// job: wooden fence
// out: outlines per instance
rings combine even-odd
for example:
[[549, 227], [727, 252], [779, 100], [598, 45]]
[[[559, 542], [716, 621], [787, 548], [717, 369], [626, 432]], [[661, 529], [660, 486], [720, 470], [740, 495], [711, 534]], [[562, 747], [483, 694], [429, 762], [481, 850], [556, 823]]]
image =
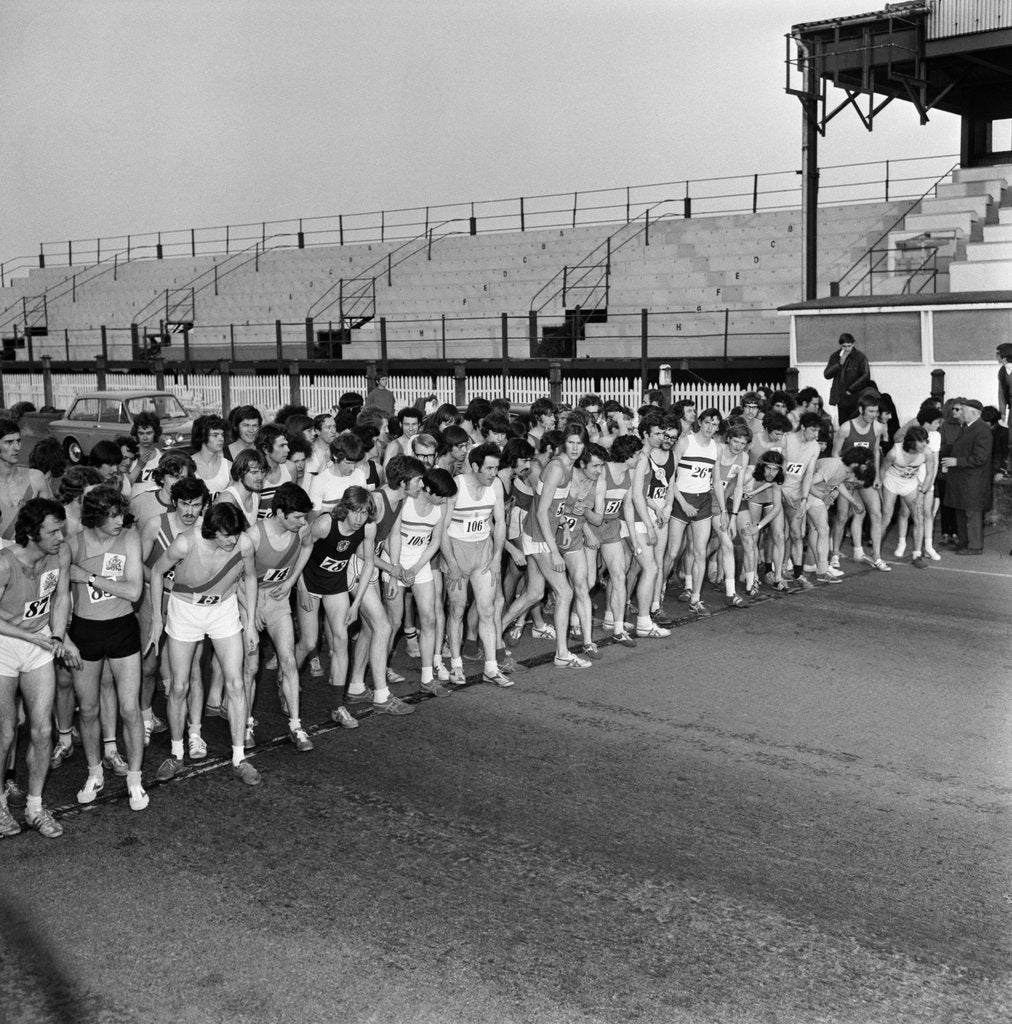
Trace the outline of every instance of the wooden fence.
[[[253, 405], [269, 419], [283, 405], [296, 400], [314, 414], [331, 409], [345, 392], [367, 393], [368, 388], [362, 375], [313, 373], [301, 376], [238, 374], [191, 374], [184, 383], [181, 374], [165, 373], [164, 388], [176, 394], [187, 408], [196, 414], [222, 411], [226, 379], [230, 406]], [[643, 390], [640, 379], [567, 376], [553, 387], [548, 375], [518, 375], [484, 374], [465, 377], [464, 402], [478, 396], [492, 398], [507, 395], [515, 406], [526, 405], [557, 390], [561, 403], [574, 407], [585, 393], [595, 393], [605, 400], [615, 400], [634, 409], [642, 404]], [[387, 384], [401, 407], [433, 394], [441, 402], [460, 402], [460, 382], [452, 374], [438, 375], [391, 376]], [[759, 381], [747, 384], [677, 383], [671, 389], [672, 401], [690, 397], [700, 408], [715, 407], [726, 413], [738, 403], [741, 393], [761, 385], [775, 389], [785, 386], [783, 381]], [[44, 373], [40, 372], [2, 372], [3, 401], [8, 407], [19, 401], [30, 401], [40, 409], [46, 402]], [[73, 374], [51, 373], [52, 405], [65, 410], [76, 395], [99, 388], [99, 374], [86, 372]], [[115, 390], [154, 389], [159, 386], [155, 374], [109, 372], [106, 376], [106, 387]]]

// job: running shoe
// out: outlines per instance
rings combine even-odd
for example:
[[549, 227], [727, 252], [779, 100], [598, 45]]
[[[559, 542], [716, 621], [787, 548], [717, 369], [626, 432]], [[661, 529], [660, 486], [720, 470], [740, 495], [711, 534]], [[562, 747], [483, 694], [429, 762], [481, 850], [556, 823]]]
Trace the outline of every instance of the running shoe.
[[200, 735], [191, 733], [188, 738], [188, 754], [192, 760], [201, 760], [207, 757], [207, 744]]
[[417, 634], [405, 635], [405, 647], [407, 656], [414, 658], [420, 658], [421, 655], [420, 646]]
[[17, 835], [21, 832], [21, 826], [13, 816], [6, 805], [0, 802], [0, 836], [4, 836], [11, 837]]
[[549, 624], [545, 624], [545, 626], [540, 628], [536, 627], [532, 627], [532, 637], [535, 639], [550, 640], [556, 640], [556, 631], [553, 625]]
[[165, 721], [152, 712], [151, 721], [151, 730], [152, 734], [164, 734], [168, 729], [168, 725]]
[[656, 639], [668, 638], [671, 634], [671, 630], [660, 626], [652, 622], [650, 628], [645, 628], [637, 627], [636, 632], [637, 638]]
[[895, 557], [902, 558], [906, 550], [906, 539], [902, 537], [898, 542], [895, 548], [894, 553]]
[[[50, 764], [50, 770], [56, 770], [73, 756], [74, 750], [72, 745], [67, 746], [57, 743], [54, 747], [51, 755]], [[146, 729], [145, 738], [145, 745], [147, 745], [149, 735]]]
[[570, 652], [568, 657], [562, 657], [556, 656], [554, 659], [554, 667], [565, 669], [585, 669], [591, 667], [591, 662]]
[[27, 797], [24, 791], [19, 787], [14, 779], [10, 778], [5, 783], [3, 789], [3, 799], [9, 807], [22, 808], [27, 805]]
[[631, 638], [627, 632], [618, 632], [613, 634], [613, 641], [617, 644], [627, 648], [634, 648], [637, 646], [635, 641]]
[[654, 623], [662, 628], [670, 628], [673, 624], [673, 620], [660, 608], [650, 612], [650, 618]]
[[141, 785], [129, 789], [129, 806], [132, 811], [141, 811], [147, 808], [149, 804], [149, 796]]
[[796, 593], [796, 589], [786, 582], [782, 580], [773, 582], [772, 589], [776, 592], [784, 594], [791, 594]]
[[184, 763], [182, 758], [175, 758], [170, 755], [161, 764], [157, 770], [155, 777], [158, 782], [166, 782], [172, 779], [183, 768]]
[[682, 589], [677, 598], [678, 602], [683, 603], [691, 603], [692, 597], [692, 593], [691, 589]]
[[596, 643], [591, 642], [583, 645], [580, 652], [583, 657], [590, 660], [601, 660], [602, 656]]
[[510, 674], [517, 671], [519, 667], [511, 652], [507, 650], [505, 654], [497, 659], [500, 670], [506, 674]]
[[26, 824], [45, 838], [52, 839], [58, 838], [63, 835], [63, 827], [54, 818], [49, 810], [43, 807], [33, 819], [26, 819]]
[[289, 737], [298, 752], [308, 752], [313, 750], [314, 746], [307, 733], [302, 727], [289, 731]]
[[794, 580], [795, 584], [803, 591], [807, 591], [815, 589], [815, 584], [803, 574]]
[[358, 728], [359, 724], [357, 719], [352, 715], [346, 707], [343, 705], [332, 711], [330, 716], [333, 721], [339, 724], [342, 728], [349, 729], [353, 729]]
[[837, 576], [833, 576], [828, 573], [822, 574], [818, 574], [816, 577], [817, 582], [821, 584], [841, 584], [842, 580]]
[[83, 786], [82, 790], [78, 791], [76, 798], [79, 804], [88, 804], [93, 803], [97, 796], [104, 788], [104, 777], [89, 774]]
[[484, 671], [482, 677], [482, 681], [488, 683], [493, 683], [502, 688], [507, 688], [515, 685], [515, 681], [507, 675], [497, 668], [494, 672]]
[[246, 760], [242, 760], [238, 765], [233, 765], [232, 770], [233, 777], [238, 780], [249, 786], [257, 786], [261, 784], [262, 780], [261, 775], [256, 768]]
[[844, 572], [831, 566], [827, 570], [826, 574], [832, 577], [837, 579], [841, 579], [845, 576]]
[[912, 566], [919, 569], [923, 569], [927, 567], [926, 563], [921, 555], [916, 555], [918, 556], [913, 557], [911, 562]]
[[246, 727], [244, 738], [244, 749], [251, 749], [255, 748], [256, 744], [255, 736], [254, 732], [255, 722], [249, 722]]
[[484, 661], [484, 653], [481, 646], [477, 640], [465, 639], [461, 646], [461, 656], [464, 660], [475, 661]]
[[227, 721], [227, 712], [224, 704], [219, 705], [205, 704], [204, 709], [204, 718], [211, 718], [216, 717]]
[[728, 608], [745, 608], [749, 606], [749, 603], [738, 594], [734, 594], [729, 596], [725, 596], [725, 603]]
[[941, 561], [941, 555], [937, 553], [933, 547], [929, 546], [925, 546], [923, 554], [934, 561]]
[[449, 671], [449, 677], [448, 681], [456, 685], [464, 685], [467, 681], [465, 674], [462, 667], [452, 667]]
[[690, 602], [689, 606], [689, 610], [695, 614], [699, 618], [711, 617], [711, 613], [701, 601]]
[[[143, 720], [143, 744], [145, 748], [149, 746], [153, 730], [153, 723], [149, 720]], [[53, 757], [55, 757], [58, 747], [54, 749]]]
[[835, 569], [839, 569], [840, 565], [840, 558], [839, 554], [833, 554], [830, 559], [830, 568]]
[[803, 564], [803, 572], [808, 573], [815, 573], [817, 570], [817, 566], [814, 564]]
[[361, 691], [356, 693], [349, 690], [346, 694], [345, 699], [345, 704], [351, 704], [366, 703], [371, 704], [373, 701], [373, 691], [367, 688]]
[[433, 670], [436, 678], [441, 682], [446, 682], [450, 680], [450, 675], [449, 671], [445, 666], [442, 661], [434, 661], [433, 666]]
[[125, 777], [129, 770], [127, 763], [118, 750], [113, 750], [112, 752], [105, 755], [102, 760], [102, 767], [112, 771], [118, 776]]
[[405, 677], [401, 675], [388, 666], [385, 673], [386, 678], [386, 682], [390, 685], [401, 683], [405, 681]]
[[891, 571], [891, 566], [881, 558], [874, 560], [866, 557], [865, 561], [878, 571], [885, 572]]
[[318, 678], [323, 677], [324, 671], [318, 655], [314, 655], [310, 660], [309, 665], [309, 673], [312, 678]]
[[508, 636], [511, 643], [516, 644], [521, 640], [525, 628], [526, 620], [521, 620], [513, 624], [508, 633]]
[[382, 702], [373, 702], [372, 707], [374, 712], [381, 714], [386, 714], [396, 716], [402, 716], [412, 714], [416, 709], [391, 693], [386, 700]]
[[448, 696], [452, 691], [443, 686], [440, 681], [436, 679], [420, 682], [420, 691], [437, 697]]
[[579, 621], [571, 621], [569, 628], [569, 636], [573, 639], [582, 639], [582, 628]]

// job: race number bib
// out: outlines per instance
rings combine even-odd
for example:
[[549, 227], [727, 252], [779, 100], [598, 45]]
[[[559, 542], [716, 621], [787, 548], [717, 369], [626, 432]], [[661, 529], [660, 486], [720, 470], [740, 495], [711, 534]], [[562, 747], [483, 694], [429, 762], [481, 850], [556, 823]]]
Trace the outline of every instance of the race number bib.
[[411, 547], [424, 547], [425, 545], [426, 538], [421, 535], [412, 535], [406, 538], [406, 546]]
[[[102, 578], [114, 581], [119, 581], [125, 573], [126, 563], [125, 555], [114, 552], [108, 552], [103, 555], [101, 570], [97, 575]], [[93, 604], [115, 599], [114, 595], [102, 592], [88, 585], [89, 600]]]
[[198, 605], [215, 605], [220, 603], [221, 599], [221, 595], [217, 594], [200, 594], [194, 603]]
[[622, 506], [622, 499], [610, 499], [605, 502], [604, 515], [607, 517], [613, 517], [618, 513]]
[[336, 573], [344, 571], [348, 564], [348, 559], [337, 559], [327, 556], [319, 565], [320, 570], [331, 573]]
[[708, 465], [694, 465], [691, 472], [691, 479], [709, 482], [712, 477], [712, 466]]
[[788, 475], [792, 475], [796, 476], [801, 475], [805, 464], [799, 463], [789, 463], [791, 462], [785, 464], [785, 473]]
[[268, 570], [262, 578], [261, 582], [266, 583], [275, 583], [284, 581], [289, 575], [289, 566], [284, 568]]

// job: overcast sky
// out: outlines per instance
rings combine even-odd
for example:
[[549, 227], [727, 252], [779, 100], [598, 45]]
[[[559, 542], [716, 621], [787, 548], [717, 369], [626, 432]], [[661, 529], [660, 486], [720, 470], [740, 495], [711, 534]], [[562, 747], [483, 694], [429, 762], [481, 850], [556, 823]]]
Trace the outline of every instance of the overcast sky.
[[[884, 7], [859, 0], [442, 0], [3, 0], [0, 11], [0, 260], [38, 253], [39, 242], [363, 211], [789, 169], [800, 165], [801, 105], [784, 91], [785, 35], [794, 24]], [[819, 154], [822, 165], [958, 152], [958, 119], [942, 113], [922, 128], [911, 105], [897, 102], [884, 111], [870, 135], [849, 110], [832, 122]]]

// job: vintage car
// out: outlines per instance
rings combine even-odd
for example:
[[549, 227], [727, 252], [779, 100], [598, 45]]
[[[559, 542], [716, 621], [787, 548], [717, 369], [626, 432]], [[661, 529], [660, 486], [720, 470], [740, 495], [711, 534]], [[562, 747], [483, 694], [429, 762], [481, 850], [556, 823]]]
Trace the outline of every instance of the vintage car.
[[141, 412], [152, 412], [159, 417], [162, 433], [158, 446], [164, 449], [186, 447], [190, 443], [192, 419], [175, 395], [169, 392], [134, 390], [98, 391], [82, 393], [73, 400], [63, 416], [50, 422], [49, 433], [61, 441], [69, 462], [75, 464], [84, 460], [96, 442], [103, 440], [114, 440], [117, 436], [130, 433], [134, 418]]

